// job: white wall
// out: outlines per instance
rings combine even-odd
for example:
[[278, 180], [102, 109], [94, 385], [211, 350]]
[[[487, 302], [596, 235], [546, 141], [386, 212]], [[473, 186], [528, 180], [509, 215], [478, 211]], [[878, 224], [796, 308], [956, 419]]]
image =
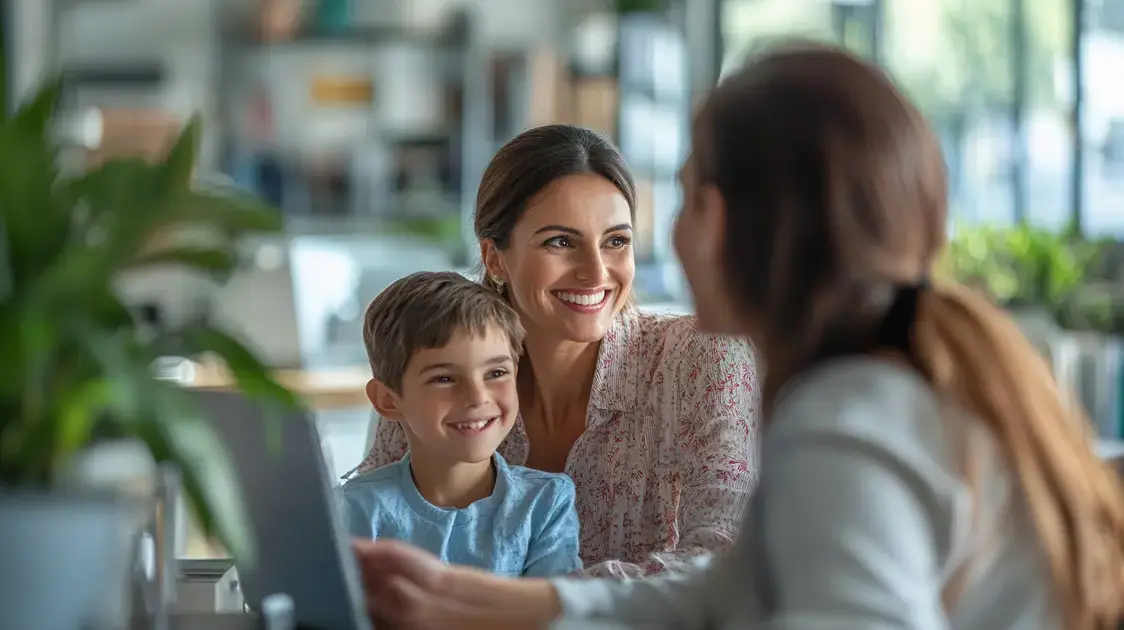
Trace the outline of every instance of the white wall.
[[12, 21], [7, 35], [12, 37], [12, 53], [16, 61], [11, 67], [13, 92], [10, 96], [13, 105], [22, 102], [39, 83], [40, 79], [47, 73], [53, 62], [53, 54], [51, 43], [54, 39], [51, 15], [51, 0], [10, 0]]

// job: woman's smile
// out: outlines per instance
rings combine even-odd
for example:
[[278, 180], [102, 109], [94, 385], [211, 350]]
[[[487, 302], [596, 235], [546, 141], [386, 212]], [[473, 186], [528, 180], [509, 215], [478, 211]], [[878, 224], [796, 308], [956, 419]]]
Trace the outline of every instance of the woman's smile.
[[605, 289], [596, 290], [565, 290], [551, 291], [552, 295], [563, 304], [574, 311], [584, 314], [597, 314], [607, 305], [611, 304], [612, 291]]

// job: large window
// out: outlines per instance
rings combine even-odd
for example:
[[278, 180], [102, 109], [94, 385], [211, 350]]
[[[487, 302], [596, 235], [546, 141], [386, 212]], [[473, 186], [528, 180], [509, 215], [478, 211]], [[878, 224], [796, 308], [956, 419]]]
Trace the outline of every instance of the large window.
[[951, 181], [951, 203], [956, 219], [1002, 224], [1020, 221], [1059, 230], [1075, 224], [1091, 235], [1124, 237], [1124, 84], [1119, 77], [1124, 64], [1124, 0], [723, 0], [726, 69], [761, 43], [794, 34], [839, 43], [882, 64], [920, 107], [942, 139]]
[[1003, 224], [1021, 220], [1057, 230], [1069, 224], [1072, 216], [1073, 150], [1071, 117], [1073, 110], [1070, 33], [1068, 0], [889, 0], [885, 6], [885, 53], [881, 61], [923, 111], [943, 141], [951, 182], [953, 212], [961, 220]]
[[1083, 106], [1081, 120], [1082, 133], [1081, 222], [1083, 230], [1090, 235], [1124, 238], [1124, 0], [1086, 0], [1084, 26], [1081, 39], [1081, 61], [1080, 65]]

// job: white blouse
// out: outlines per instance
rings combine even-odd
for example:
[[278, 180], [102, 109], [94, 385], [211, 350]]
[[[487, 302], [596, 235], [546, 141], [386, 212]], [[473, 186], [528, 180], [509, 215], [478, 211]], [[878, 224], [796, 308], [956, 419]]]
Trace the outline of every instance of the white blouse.
[[[785, 390], [764, 439], [761, 481], [735, 548], [689, 574], [626, 582], [555, 580], [566, 616], [554, 625], [555, 630], [643, 628], [647, 629], [924, 630], [1060, 630], [1063, 626], [1046, 559], [1034, 533], [1031, 522], [993, 440], [977, 422], [938, 400], [932, 389], [912, 371], [874, 358], [843, 358], [824, 365]], [[978, 502], [960, 470], [966, 444], [983, 457]], [[941, 595], [959, 569], [966, 566], [963, 587], [946, 609]]]

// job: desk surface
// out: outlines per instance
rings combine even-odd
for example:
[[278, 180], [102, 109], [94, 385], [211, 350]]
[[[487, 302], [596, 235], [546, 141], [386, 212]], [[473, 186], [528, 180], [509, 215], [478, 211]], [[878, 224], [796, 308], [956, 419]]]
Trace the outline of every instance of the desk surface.
[[[324, 370], [278, 370], [273, 374], [277, 381], [305, 400], [311, 409], [318, 411], [324, 410], [367, 407], [369, 403], [366, 394], [366, 385], [371, 376], [369, 368], [365, 366]], [[227, 372], [217, 367], [195, 364], [194, 377], [189, 382], [185, 382], [183, 386], [195, 389], [231, 389], [234, 385], [234, 381]]]
[[[262, 630], [264, 626], [255, 614], [229, 614], [182, 614], [169, 616], [167, 625], [160, 624], [151, 619], [141, 618], [132, 620], [130, 630]], [[302, 626], [298, 625], [296, 630], [302, 630]]]
[[133, 618], [130, 630], [154, 630], [158, 628], [162, 630], [259, 630], [262, 626], [257, 617], [249, 614], [179, 614], [169, 616], [167, 625], [160, 624], [150, 618]]

